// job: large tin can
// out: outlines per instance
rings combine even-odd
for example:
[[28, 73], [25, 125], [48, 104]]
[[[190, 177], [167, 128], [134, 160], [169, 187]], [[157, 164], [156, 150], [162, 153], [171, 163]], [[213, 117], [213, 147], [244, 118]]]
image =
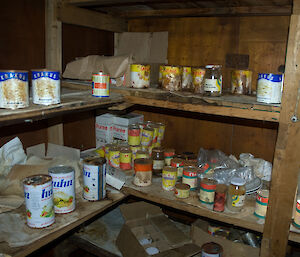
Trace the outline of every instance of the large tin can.
[[196, 93], [203, 94], [204, 92], [204, 82], [205, 70], [206, 72], [205, 68], [194, 68], [192, 69], [193, 77], [193, 84], [195, 92]]
[[150, 186], [152, 183], [152, 161], [151, 159], [143, 158], [136, 158], [134, 162], [134, 170], [135, 172], [133, 180], [133, 184], [137, 186]]
[[150, 85], [150, 65], [134, 64], [132, 64], [130, 68], [131, 72], [131, 83], [132, 87], [137, 88], [148, 88]]
[[131, 162], [132, 164], [132, 153], [130, 148], [128, 147], [123, 147], [120, 151], [120, 168], [123, 170], [130, 170], [132, 167]]
[[35, 104], [48, 105], [55, 104], [59, 104], [60, 102], [60, 73], [59, 71], [55, 71], [43, 69], [38, 69], [40, 70], [32, 70], [32, 93], [33, 103]]
[[67, 213], [72, 212], [75, 208], [75, 172], [72, 167], [68, 166], [60, 165], [62, 166], [57, 166], [49, 168], [48, 172], [52, 179], [53, 190], [54, 200], [54, 207], [55, 213]]
[[154, 134], [154, 129], [150, 127], [146, 126], [146, 128], [145, 126], [142, 132], [141, 145], [144, 146], [151, 146], [152, 144], [152, 142]]
[[182, 72], [182, 68], [178, 66], [164, 66], [164, 68], [162, 80], [162, 85], [163, 89], [170, 91], [179, 91], [181, 88], [181, 83], [182, 79], [181, 78]]
[[279, 74], [265, 74], [261, 73], [258, 75], [257, 88], [257, 101], [259, 102], [276, 104], [277, 103], [281, 103], [282, 92], [283, 88], [283, 75]]
[[192, 68], [190, 67], [183, 67], [182, 74], [182, 90], [185, 91], [194, 91], [194, 89], [192, 81]]
[[47, 175], [36, 175], [25, 178], [23, 181], [25, 200], [26, 211], [27, 225], [33, 228], [41, 228], [49, 226], [53, 224], [55, 220], [54, 208], [53, 201], [53, 197], [52, 180], [51, 176]]
[[138, 124], [130, 124], [128, 128], [128, 144], [131, 146], [136, 146], [140, 144], [141, 136], [140, 137], [141, 131], [141, 130]]
[[240, 95], [242, 94], [246, 95], [251, 94], [252, 75], [252, 71], [248, 70], [234, 70], [233, 72], [232, 70], [231, 81], [231, 93]]
[[0, 108], [14, 109], [28, 107], [29, 103], [28, 82], [28, 71], [17, 71], [11, 70], [5, 71], [0, 71]]
[[92, 76], [92, 95], [96, 97], [109, 97], [109, 83], [110, 79], [109, 75], [105, 74], [101, 71], [98, 73], [94, 73]]
[[95, 201], [104, 199], [106, 196], [106, 162], [105, 158], [97, 157], [92, 157], [85, 159], [83, 162], [83, 182], [84, 188], [83, 195], [84, 199], [91, 201]]
[[195, 190], [197, 187], [197, 169], [195, 167], [191, 166], [184, 166], [183, 170], [182, 183], [184, 183], [190, 185], [190, 190]]
[[213, 205], [214, 203], [215, 194], [217, 182], [215, 180], [211, 179], [204, 178], [201, 182], [200, 185], [199, 199], [201, 203], [209, 205]]
[[254, 214], [257, 218], [261, 219], [265, 219], [267, 211], [267, 207], [269, 199], [269, 190], [259, 190], [256, 195], [256, 204]]

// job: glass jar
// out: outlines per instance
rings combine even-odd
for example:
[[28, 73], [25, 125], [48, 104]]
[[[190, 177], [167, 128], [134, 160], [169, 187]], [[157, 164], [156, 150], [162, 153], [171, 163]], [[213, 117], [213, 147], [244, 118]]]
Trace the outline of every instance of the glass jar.
[[152, 155], [151, 155], [153, 162], [153, 173], [158, 174], [160, 174], [161, 173], [163, 168], [165, 164], [164, 157], [164, 153], [163, 149], [159, 147], [156, 147], [152, 149]]
[[221, 70], [222, 66], [220, 65], [208, 65], [204, 68], [206, 68], [204, 79], [204, 91], [205, 95], [210, 96], [221, 96], [222, 92], [222, 75]]
[[229, 210], [235, 212], [240, 212], [242, 209], [244, 205], [246, 192], [245, 183], [247, 182], [243, 179], [238, 177], [234, 177], [231, 179], [231, 183], [228, 189], [227, 194], [227, 203], [226, 205]]

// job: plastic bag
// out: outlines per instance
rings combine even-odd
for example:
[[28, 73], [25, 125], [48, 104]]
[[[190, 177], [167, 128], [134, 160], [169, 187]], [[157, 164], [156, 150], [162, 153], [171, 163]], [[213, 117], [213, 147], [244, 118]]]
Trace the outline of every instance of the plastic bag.
[[247, 183], [251, 181], [256, 177], [253, 171], [252, 167], [239, 167], [241, 168], [231, 169], [219, 169], [214, 171], [213, 177], [218, 183], [219, 184], [224, 184], [229, 185], [232, 178], [234, 177], [238, 177], [243, 178], [246, 182]]

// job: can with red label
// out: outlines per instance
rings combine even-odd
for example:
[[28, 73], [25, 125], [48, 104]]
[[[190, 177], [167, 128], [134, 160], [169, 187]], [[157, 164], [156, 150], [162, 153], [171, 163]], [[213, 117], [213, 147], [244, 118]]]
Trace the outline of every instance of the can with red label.
[[92, 95], [96, 97], [109, 97], [109, 79], [110, 79], [109, 75], [105, 74], [101, 71], [98, 73], [94, 73], [92, 76]]

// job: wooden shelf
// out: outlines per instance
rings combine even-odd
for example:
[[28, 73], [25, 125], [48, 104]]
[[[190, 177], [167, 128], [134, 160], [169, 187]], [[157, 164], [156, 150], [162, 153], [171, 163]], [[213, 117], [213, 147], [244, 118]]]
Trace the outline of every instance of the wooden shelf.
[[[34, 242], [28, 245], [20, 247], [9, 247], [7, 243], [0, 243], [0, 252], [8, 254], [14, 257], [19, 257], [26, 256], [31, 253], [54, 240], [71, 230], [100, 213], [124, 199], [126, 197], [121, 193], [108, 194], [108, 199], [106, 200], [95, 202], [89, 202], [82, 199], [79, 199], [76, 204], [77, 204], [75, 211], [69, 214], [56, 215], [54, 224], [48, 228], [44, 229], [31, 229], [27, 227], [25, 230], [30, 234], [39, 231], [39, 234]], [[16, 210], [16, 212], [19, 212], [24, 220], [25, 222], [25, 209], [21, 208]]]
[[22, 109], [17, 109], [13, 110], [7, 109], [0, 109], [0, 126], [8, 125], [20, 122], [30, 122], [42, 119], [49, 118], [67, 113], [74, 111], [93, 109], [101, 107], [106, 107], [113, 104], [118, 103], [123, 101], [122, 95], [116, 93], [112, 93], [110, 97], [106, 98], [101, 98], [93, 97], [89, 89], [82, 90], [70, 89], [62, 88], [61, 99], [61, 103], [59, 104], [46, 106], [33, 104], [30, 98], [30, 106], [26, 108]]

